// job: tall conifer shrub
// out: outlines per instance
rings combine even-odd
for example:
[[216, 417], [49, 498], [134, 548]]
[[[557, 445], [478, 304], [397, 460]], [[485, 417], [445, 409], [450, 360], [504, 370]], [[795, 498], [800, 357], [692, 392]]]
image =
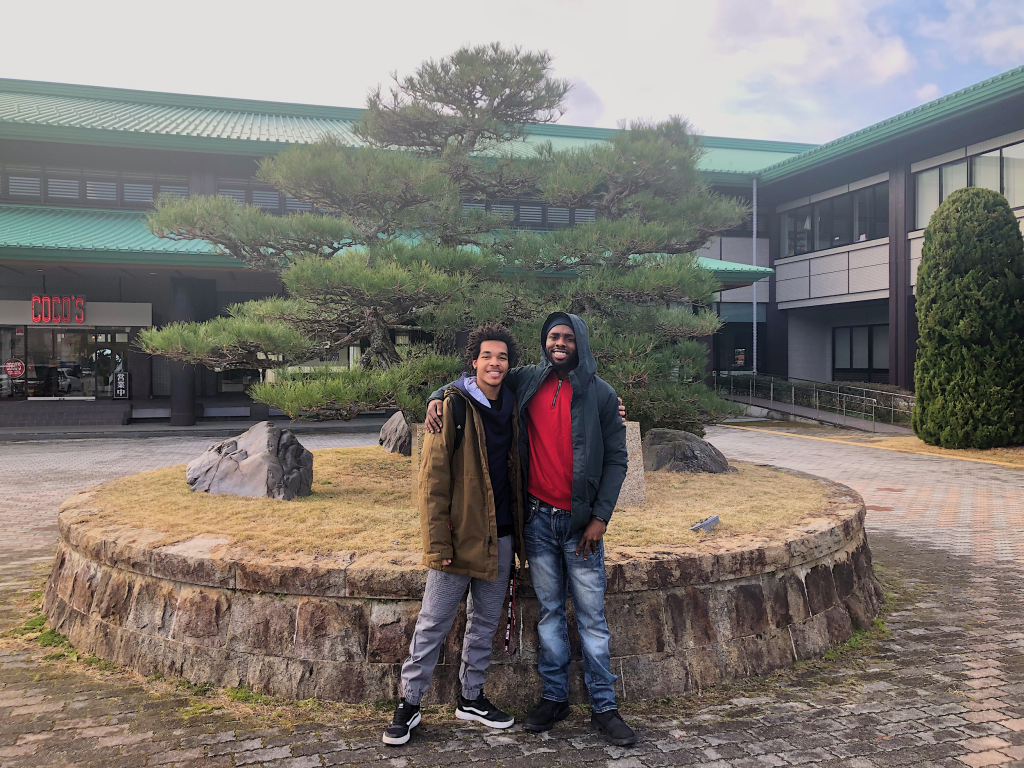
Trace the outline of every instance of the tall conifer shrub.
[[997, 192], [979, 188], [965, 188], [952, 193], [937, 209], [925, 231], [922, 260], [918, 273], [916, 307], [920, 334], [915, 369], [916, 402], [911, 423], [916, 434], [928, 444], [951, 448], [987, 448], [1024, 443], [1024, 247], [1020, 227], [1006, 199]]

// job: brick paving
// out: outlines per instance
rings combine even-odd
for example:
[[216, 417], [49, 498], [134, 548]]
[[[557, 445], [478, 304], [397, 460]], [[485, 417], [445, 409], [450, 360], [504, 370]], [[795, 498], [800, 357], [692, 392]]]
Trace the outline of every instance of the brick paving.
[[[887, 766], [1024, 766], [1024, 585], [1020, 565], [1020, 491], [1024, 474], [1000, 468], [720, 427], [708, 435], [729, 457], [760, 460], [829, 477], [861, 490], [872, 509], [868, 531], [878, 564], [899, 580], [903, 602], [886, 618], [891, 635], [872, 656], [804, 666], [765, 682], [748, 682], [714, 698], [649, 705], [623, 704], [643, 739], [636, 748], [608, 748], [579, 715], [540, 737], [517, 728], [499, 733], [452, 721], [441, 712], [428, 716], [407, 748], [387, 749], [378, 741], [385, 714], [370, 721], [314, 714], [288, 726], [269, 727], [254, 715], [194, 706], [197, 700], [178, 693], [155, 694], [151, 686], [129, 675], [86, 672], [82, 665], [40, 661], [46, 650], [11, 640], [0, 648], [0, 768], [34, 766], [254, 766], [258, 768], [377, 764], [408, 768], [472, 763], [506, 766], [596, 765], [617, 768], [674, 765], [744, 768], [783, 766], [867, 768]], [[49, 562], [54, 538], [52, 497], [104, 477], [185, 460], [196, 446], [140, 440], [148, 446], [122, 445], [123, 455], [102, 455], [104, 446], [83, 443], [72, 459], [57, 445], [27, 458], [20, 446], [0, 446], [0, 465], [13, 469], [0, 482], [23, 495], [22, 510], [9, 517], [24, 529], [0, 549], [0, 626], [8, 626], [25, 615], [12, 601], [39, 587], [39, 570]], [[32, 487], [11, 475], [37, 466], [34, 482], [49, 495], [32, 504]]]

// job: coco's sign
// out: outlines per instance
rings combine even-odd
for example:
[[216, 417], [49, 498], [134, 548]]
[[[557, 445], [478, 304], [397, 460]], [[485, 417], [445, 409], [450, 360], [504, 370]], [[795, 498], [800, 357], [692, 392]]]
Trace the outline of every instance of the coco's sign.
[[85, 296], [72, 295], [56, 296], [42, 295], [34, 295], [31, 300], [31, 323], [36, 324], [85, 324]]

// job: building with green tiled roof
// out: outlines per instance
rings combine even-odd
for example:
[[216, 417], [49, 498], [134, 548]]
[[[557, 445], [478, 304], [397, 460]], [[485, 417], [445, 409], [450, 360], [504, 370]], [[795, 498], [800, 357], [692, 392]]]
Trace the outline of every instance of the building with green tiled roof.
[[[81, 420], [162, 417], [172, 387], [191, 381], [199, 404], [198, 416], [258, 415], [243, 394], [248, 382], [245, 372], [178, 371], [166, 361], [133, 351], [130, 339], [143, 326], [214, 316], [229, 304], [281, 292], [276, 276], [252, 271], [210, 245], [155, 238], [144, 223], [156, 196], [220, 194], [281, 214], [309, 207], [253, 180], [257, 159], [329, 134], [357, 146], [353, 127], [363, 110], [0, 79], [0, 365], [0, 426], [50, 419], [48, 402], [75, 400]], [[856, 379], [909, 385], [913, 351], [913, 279], [924, 221], [945, 194], [962, 184], [996, 185], [1023, 211], [1024, 68], [1019, 68], [824, 145], [702, 136], [701, 171], [718, 192], [758, 200], [757, 232], [749, 223], [707, 245], [698, 256], [723, 284], [716, 307], [725, 324], [712, 343], [711, 365], [717, 370], [751, 370], [757, 316], [758, 370], [814, 380]], [[609, 140], [612, 130], [558, 125], [533, 126], [520, 148], [524, 155], [542, 140], [561, 150]], [[554, 227], [592, 220], [593, 212], [496, 201], [519, 227]]]

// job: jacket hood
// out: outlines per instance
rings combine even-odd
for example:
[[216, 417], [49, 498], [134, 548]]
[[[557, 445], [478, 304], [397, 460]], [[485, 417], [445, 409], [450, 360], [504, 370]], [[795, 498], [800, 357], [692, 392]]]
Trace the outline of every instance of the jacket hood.
[[[457, 389], [463, 393], [468, 399], [488, 408], [491, 407], [489, 401], [486, 396], [476, 383], [476, 375], [464, 374], [452, 385]], [[501, 389], [503, 397], [507, 387], [503, 381]]]
[[589, 341], [589, 330], [587, 325], [581, 317], [573, 314], [562, 312], [554, 312], [547, 317], [542, 327], [541, 338], [541, 345], [544, 362], [549, 366], [553, 365], [547, 353], [545, 344], [546, 336], [546, 331], [552, 324], [553, 320], [569, 321], [576, 337], [578, 363], [574, 371], [581, 387], [586, 387], [596, 374], [596, 361], [592, 353]]

